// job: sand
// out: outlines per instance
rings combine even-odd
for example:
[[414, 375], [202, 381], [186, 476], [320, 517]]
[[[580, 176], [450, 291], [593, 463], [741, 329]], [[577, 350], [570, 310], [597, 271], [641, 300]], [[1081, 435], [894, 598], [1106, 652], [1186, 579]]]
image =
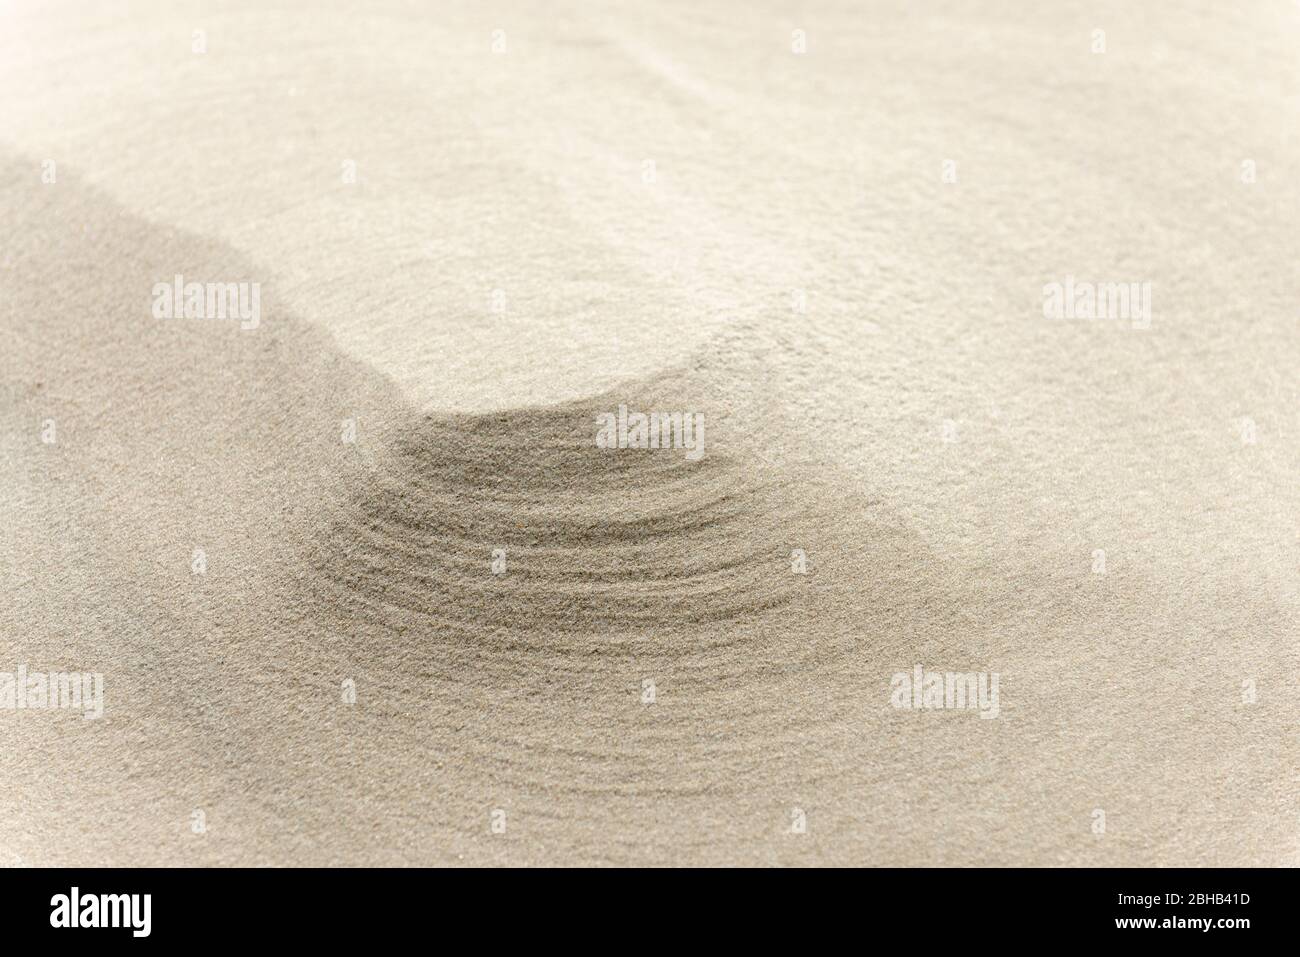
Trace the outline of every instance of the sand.
[[[367, 4], [363, 10], [294, 1], [275, 5], [13, 4], [0, 9], [0, 463], [0, 671], [102, 673], [104, 715], [0, 707], [0, 865], [1292, 865], [1300, 862], [1298, 436], [1296, 8], [1170, 4], [767, 4]], [[703, 414], [704, 453], [597, 448], [596, 417], [619, 407]], [[175, 277], [260, 284], [260, 322], [154, 317], [150, 291]], [[1150, 284], [1151, 321], [1045, 318], [1044, 285], [1068, 280]], [[999, 710], [896, 707], [896, 676], [923, 669], [998, 675]]]

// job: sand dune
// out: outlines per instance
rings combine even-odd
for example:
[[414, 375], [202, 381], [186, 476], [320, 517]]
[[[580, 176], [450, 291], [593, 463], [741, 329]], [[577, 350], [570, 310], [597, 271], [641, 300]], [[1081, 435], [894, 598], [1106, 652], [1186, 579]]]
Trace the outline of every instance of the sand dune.
[[[0, 710], [0, 864], [1294, 864], [1297, 860], [1297, 465], [1293, 145], [1276, 118], [1292, 114], [1294, 17], [1103, 7], [1109, 52], [1089, 54], [1090, 19], [993, 3], [920, 11], [906, 4], [817, 5], [798, 23], [777, 7], [536, 12], [525, 5], [451, 6], [435, 18], [394, 2], [354, 19], [226, 7], [203, 23], [209, 52], [190, 53], [190, 21], [162, 6], [127, 16], [55, 4], [7, 9], [0, 192], [7, 228], [0, 279], [1, 519], [0, 670], [102, 672], [105, 714]], [[1153, 284], [1150, 329], [1043, 318], [1042, 288], [1069, 275]], [[707, 425], [702, 455], [596, 447], [597, 416], [619, 408], [699, 412]], [[154, 317], [150, 290], [176, 276], [260, 283], [260, 323]], [[916, 667], [1000, 676], [998, 716], [895, 707], [890, 683]], [[803, 27], [812, 46], [792, 60], [790, 32]], [[339, 163], [355, 156], [361, 180], [340, 183]], [[956, 183], [940, 179], [947, 156], [960, 156]]]

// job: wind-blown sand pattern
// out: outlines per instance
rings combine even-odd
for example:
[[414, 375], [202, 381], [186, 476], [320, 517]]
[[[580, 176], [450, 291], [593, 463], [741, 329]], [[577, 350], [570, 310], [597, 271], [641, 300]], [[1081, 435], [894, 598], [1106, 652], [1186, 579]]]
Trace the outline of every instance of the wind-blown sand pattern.
[[[154, 3], [123, 12], [21, 4], [1, 14], [0, 522], [0, 670], [103, 672], [104, 716], [0, 709], [0, 864], [865, 864], [1278, 865], [1300, 860], [1297, 418], [1296, 184], [1294, 10], [1106, 4], [1083, 15], [985, 2], [922, 9], [910, 4], [613, 7], [377, 4], [363, 13], [233, 3], [202, 18]], [[1067, 276], [1152, 283], [1151, 328], [1043, 318], [1043, 286]], [[154, 318], [149, 290], [175, 275], [261, 283], [261, 324]], [[895, 708], [890, 680], [916, 666], [1000, 675], [999, 716]], [[704, 455], [597, 448], [596, 418], [619, 407], [702, 413]]]

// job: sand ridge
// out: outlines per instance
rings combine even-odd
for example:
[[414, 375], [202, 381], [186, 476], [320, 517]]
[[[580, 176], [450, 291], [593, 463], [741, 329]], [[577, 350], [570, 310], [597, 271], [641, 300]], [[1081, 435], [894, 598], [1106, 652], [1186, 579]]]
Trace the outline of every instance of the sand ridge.
[[[880, 3], [869, 30], [849, 5], [814, 5], [809, 57], [793, 60], [782, 9], [537, 14], [510, 4], [422, 20], [391, 4], [362, 21], [287, 17], [236, 5], [211, 17], [209, 59], [150, 59], [194, 26], [161, 8], [151, 33], [109, 11], [87, 20], [62, 7], [8, 10], [6, 152], [0, 170], [6, 232], [0, 281], [0, 519], [0, 661], [105, 674], [105, 716], [0, 712], [0, 831], [5, 851], [30, 864], [1287, 864], [1296, 862], [1297, 668], [1294, 209], [1283, 115], [1295, 25], [1201, 10], [1179, 17], [1103, 7], [1112, 52], [1090, 60], [1087, 20], [995, 4], [938, 12]], [[1043, 319], [1041, 290], [1065, 279], [1152, 281], [1151, 329]], [[597, 448], [595, 416], [619, 407], [699, 411], [707, 422], [705, 456]], [[915, 668], [1000, 673], [1000, 717], [893, 708], [890, 679]], [[261, 283], [259, 327], [151, 315], [150, 290], [175, 277]], [[195, 149], [159, 152], [145, 132], [185, 129]], [[336, 89], [318, 64], [348, 64], [358, 81]], [[487, 40], [504, 17], [512, 52], [494, 60]], [[226, 149], [240, 129], [268, 145], [263, 153]], [[107, 104], [95, 92], [106, 70], [124, 78]], [[1245, 155], [1260, 160], [1253, 190], [1237, 178]], [[45, 157], [58, 156], [57, 183], [41, 183]], [[939, 178], [947, 156], [959, 156], [957, 183]], [[360, 157], [353, 191], [337, 167]]]

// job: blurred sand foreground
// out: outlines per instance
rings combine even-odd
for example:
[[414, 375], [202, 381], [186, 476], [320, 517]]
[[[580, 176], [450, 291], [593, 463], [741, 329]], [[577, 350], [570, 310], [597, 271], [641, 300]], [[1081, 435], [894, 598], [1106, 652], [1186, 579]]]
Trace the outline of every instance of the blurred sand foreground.
[[[0, 576], [0, 672], [102, 674], [103, 716], [0, 704], [0, 864], [1294, 864], [1300, 861], [1298, 298], [1300, 12], [1294, 4], [772, 3], [747, 4], [292, 3], [0, 3]], [[705, 454], [596, 447], [597, 421], [622, 407], [703, 415]], [[151, 289], [174, 278], [259, 285], [257, 324], [151, 311]], [[997, 676], [997, 714], [926, 706], [928, 672]], [[1150, 315], [1086, 319], [1074, 300], [1079, 284], [1137, 284]]]

